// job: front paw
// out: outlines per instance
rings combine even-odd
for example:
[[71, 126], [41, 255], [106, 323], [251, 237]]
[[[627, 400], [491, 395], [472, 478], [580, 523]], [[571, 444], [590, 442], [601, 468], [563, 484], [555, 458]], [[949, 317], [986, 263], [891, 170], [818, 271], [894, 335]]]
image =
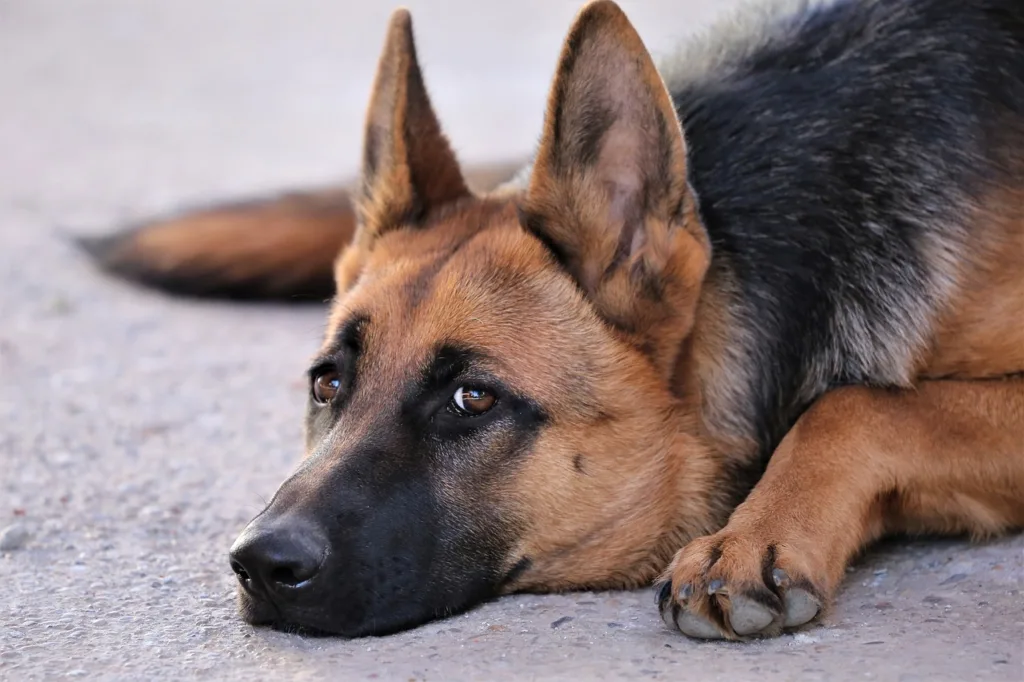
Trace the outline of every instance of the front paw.
[[678, 553], [666, 573], [666, 580], [657, 592], [659, 608], [665, 623], [691, 637], [706, 639], [741, 639], [778, 635], [783, 629], [806, 624], [817, 616], [830, 593], [826, 571], [818, 567], [824, 565], [809, 553], [797, 551], [791, 544], [767, 540], [754, 533], [730, 531], [728, 527], [716, 534], [696, 539]]

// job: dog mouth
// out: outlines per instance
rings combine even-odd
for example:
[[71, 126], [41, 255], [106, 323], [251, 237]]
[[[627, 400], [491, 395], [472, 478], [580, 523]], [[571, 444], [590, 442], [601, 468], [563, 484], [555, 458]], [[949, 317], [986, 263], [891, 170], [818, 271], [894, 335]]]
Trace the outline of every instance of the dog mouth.
[[254, 592], [251, 587], [241, 582], [241, 576], [238, 591], [238, 605], [239, 613], [243, 621], [253, 626], [269, 628], [283, 633], [314, 637], [331, 637], [346, 636], [346, 633], [321, 625], [317, 625], [297, 619], [286, 614], [272, 599]]
[[279, 632], [317, 638], [342, 638], [353, 639], [370, 636], [385, 636], [412, 629], [431, 622], [457, 614], [476, 606], [478, 602], [456, 609], [446, 609], [442, 612], [419, 613], [413, 611], [402, 613], [393, 613], [387, 618], [368, 617], [356, 622], [341, 622], [345, 619], [343, 614], [325, 610], [303, 613], [294, 613], [292, 609], [281, 609], [271, 601], [239, 588], [239, 614], [248, 625], [267, 628]]

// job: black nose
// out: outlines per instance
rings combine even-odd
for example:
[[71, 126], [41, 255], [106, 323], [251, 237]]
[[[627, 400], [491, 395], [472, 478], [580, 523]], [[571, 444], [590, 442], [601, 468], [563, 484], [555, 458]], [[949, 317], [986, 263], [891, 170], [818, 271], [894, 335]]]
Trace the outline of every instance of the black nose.
[[259, 593], [275, 592], [279, 594], [305, 587], [317, 574], [327, 553], [327, 544], [322, 535], [313, 527], [295, 523], [264, 527], [254, 524], [247, 528], [235, 542], [230, 551], [231, 567], [244, 587]]

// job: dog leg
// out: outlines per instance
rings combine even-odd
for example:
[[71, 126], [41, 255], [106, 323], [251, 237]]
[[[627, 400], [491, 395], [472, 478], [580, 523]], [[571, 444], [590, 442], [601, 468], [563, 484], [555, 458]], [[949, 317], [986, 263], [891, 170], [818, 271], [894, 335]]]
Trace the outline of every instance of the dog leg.
[[829, 603], [851, 559], [870, 542], [887, 532], [920, 531], [988, 535], [1024, 525], [1024, 380], [1010, 379], [990, 381], [929, 381], [910, 391], [848, 386], [825, 395], [806, 412], [776, 450], [761, 481], [720, 532], [693, 541], [678, 553], [665, 575], [668, 580], [659, 592], [659, 607], [664, 621], [692, 637], [737, 639], [772, 635], [813, 620]]

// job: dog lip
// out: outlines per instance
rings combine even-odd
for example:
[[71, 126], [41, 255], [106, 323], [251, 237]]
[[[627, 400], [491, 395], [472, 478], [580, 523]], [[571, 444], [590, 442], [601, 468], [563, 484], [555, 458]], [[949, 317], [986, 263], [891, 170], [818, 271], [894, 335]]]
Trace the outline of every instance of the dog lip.
[[268, 598], [258, 594], [242, 585], [239, 595], [239, 611], [244, 621], [252, 625], [269, 625], [281, 619], [281, 614], [275, 603]]

